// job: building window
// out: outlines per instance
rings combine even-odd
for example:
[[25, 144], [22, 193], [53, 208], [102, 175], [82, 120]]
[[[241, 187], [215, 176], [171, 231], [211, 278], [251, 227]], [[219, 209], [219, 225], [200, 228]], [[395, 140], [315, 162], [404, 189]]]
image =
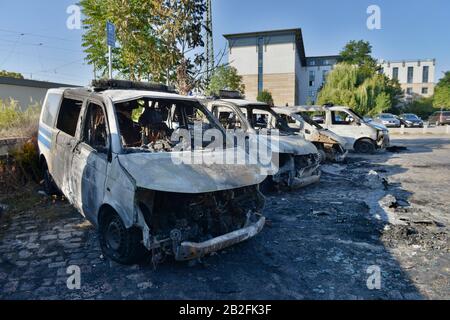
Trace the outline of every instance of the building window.
[[262, 37], [258, 38], [258, 93], [261, 93], [263, 90], [263, 53], [264, 39], [265, 38]]
[[328, 60], [324, 60], [324, 65], [326, 65], [326, 66], [330, 64], [330, 61]]
[[422, 94], [425, 94], [423, 95], [428, 94], [428, 88], [427, 87], [423, 87], [422, 90]]
[[423, 77], [422, 82], [424, 83], [428, 83], [429, 79], [429, 66], [423, 66]]
[[408, 67], [407, 72], [407, 83], [413, 83], [414, 67]]
[[398, 80], [399, 69], [398, 67], [394, 67], [393, 70], [393, 80]]
[[315, 91], [313, 90], [309, 90], [309, 97], [314, 98], [315, 96]]
[[311, 70], [309, 72], [309, 86], [311, 87], [315, 85], [315, 71]]
[[406, 92], [408, 95], [412, 95], [413, 93], [413, 89], [410, 87], [408, 87], [406, 91]]
[[310, 60], [309, 62], [309, 66], [315, 66], [316, 65], [316, 61], [314, 60]]

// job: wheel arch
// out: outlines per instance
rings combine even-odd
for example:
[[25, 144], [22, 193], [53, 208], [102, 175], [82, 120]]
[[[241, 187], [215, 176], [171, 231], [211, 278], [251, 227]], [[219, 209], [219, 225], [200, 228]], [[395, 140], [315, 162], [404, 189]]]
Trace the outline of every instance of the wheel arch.
[[375, 145], [376, 145], [376, 141], [369, 137], [363, 137], [358, 139], [354, 142], [353, 147], [355, 150], [355, 146], [357, 145], [357, 143], [364, 141], [370, 142], [374, 144]]
[[108, 214], [112, 214], [115, 213], [119, 215], [119, 216], [122, 220], [126, 228], [132, 228], [134, 224], [132, 220], [126, 212], [125, 212], [113, 204], [109, 203], [103, 203], [98, 210], [98, 212], [95, 223], [96, 223], [97, 227], [99, 227], [104, 220], [104, 218], [108, 216]]

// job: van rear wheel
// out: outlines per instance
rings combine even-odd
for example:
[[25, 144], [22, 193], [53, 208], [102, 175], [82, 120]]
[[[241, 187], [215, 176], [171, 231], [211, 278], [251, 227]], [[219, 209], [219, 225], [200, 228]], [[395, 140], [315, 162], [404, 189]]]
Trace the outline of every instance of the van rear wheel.
[[105, 256], [121, 264], [129, 265], [141, 262], [145, 255], [146, 250], [141, 241], [142, 237], [142, 234], [139, 229], [134, 227], [127, 229], [119, 215], [114, 212], [110, 212], [100, 221], [99, 230], [99, 239], [101, 248]]
[[354, 148], [356, 152], [366, 154], [370, 154], [374, 153], [376, 149], [373, 141], [367, 139], [363, 139], [356, 142]]
[[49, 171], [47, 164], [44, 162], [42, 169], [43, 182], [44, 192], [49, 196], [57, 195], [58, 194], [58, 190], [52, 177]]

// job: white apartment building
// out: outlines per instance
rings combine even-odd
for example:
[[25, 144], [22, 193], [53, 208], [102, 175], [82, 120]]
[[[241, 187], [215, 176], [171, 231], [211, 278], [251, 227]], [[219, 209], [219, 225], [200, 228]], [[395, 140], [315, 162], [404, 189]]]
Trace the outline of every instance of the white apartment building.
[[247, 99], [256, 100], [257, 94], [263, 90], [267, 90], [271, 92], [276, 105], [295, 105], [301, 101], [300, 92], [300, 84], [301, 78], [300, 73], [306, 62], [301, 29], [288, 29], [283, 30], [256, 32], [249, 33], [229, 34], [224, 36], [228, 41], [229, 55], [228, 60], [231, 66], [235, 67], [243, 78], [243, 81], [246, 87], [245, 94]]
[[[271, 91], [275, 104], [279, 106], [315, 103], [318, 93], [325, 81], [327, 75], [338, 62], [339, 55], [306, 57], [303, 39], [302, 29], [293, 29], [279, 30], [223, 35], [228, 41], [228, 61], [230, 65], [236, 68], [241, 76], [246, 87], [245, 94], [248, 99], [255, 100], [259, 92], [266, 90]], [[411, 99], [416, 96], [430, 96], [434, 93], [435, 65], [435, 59], [431, 60], [397, 61], [393, 62], [381, 61], [382, 70], [388, 77], [398, 79], [407, 99]]]
[[434, 83], [436, 60], [434, 59], [428, 59], [424, 60], [384, 61], [379, 62], [383, 73], [390, 78], [398, 80], [405, 93], [405, 98], [409, 100], [420, 96], [429, 97], [434, 94], [435, 82]]
[[301, 68], [300, 78], [301, 76], [300, 85], [300, 104], [311, 104], [315, 102], [317, 98], [318, 93], [322, 87], [325, 81], [328, 74], [338, 62], [339, 56], [336, 55], [332, 56], [325, 56], [307, 57], [305, 66]]

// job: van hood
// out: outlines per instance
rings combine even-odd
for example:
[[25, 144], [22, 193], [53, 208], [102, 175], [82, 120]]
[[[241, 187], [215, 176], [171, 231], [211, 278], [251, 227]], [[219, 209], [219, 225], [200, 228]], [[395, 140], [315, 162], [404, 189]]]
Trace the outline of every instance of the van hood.
[[335, 141], [343, 147], [345, 147], [346, 143], [347, 143], [345, 139], [332, 131], [327, 129], [322, 129], [318, 131], [320, 132], [320, 134], [324, 135], [329, 138]]
[[[235, 152], [236, 149], [229, 149], [224, 151], [206, 151], [158, 153], [143, 153], [123, 154], [118, 156], [120, 164], [134, 180], [137, 187], [156, 191], [193, 194], [213, 192], [234, 189], [258, 184], [262, 182], [266, 177], [259, 165], [221, 164], [205, 164], [213, 162], [214, 157], [220, 157], [225, 155], [229, 152]], [[183, 159], [192, 159], [199, 160], [199, 163], [192, 161], [188, 163], [180, 161]]]
[[318, 152], [317, 148], [310, 142], [298, 135], [291, 135], [285, 136], [279, 135], [281, 136], [272, 136], [273, 142], [273, 152], [283, 154], [305, 155], [312, 154], [317, 154]]
[[378, 130], [384, 131], [388, 131], [388, 128], [385, 126], [383, 124], [372, 121], [368, 122], [366, 122], [367, 125], [372, 127]]

